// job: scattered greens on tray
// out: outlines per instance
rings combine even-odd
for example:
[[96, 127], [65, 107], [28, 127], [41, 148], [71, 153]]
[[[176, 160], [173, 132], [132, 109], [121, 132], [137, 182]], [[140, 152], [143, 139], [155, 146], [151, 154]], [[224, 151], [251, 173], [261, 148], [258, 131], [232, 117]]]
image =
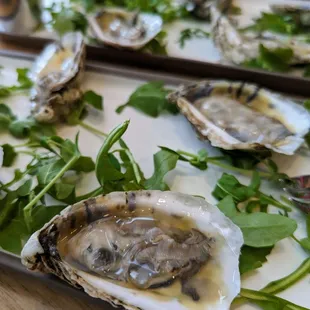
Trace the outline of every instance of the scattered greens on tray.
[[190, 40], [193, 38], [209, 38], [210, 35], [211, 34], [199, 28], [188, 28], [181, 31], [180, 36], [178, 40], [178, 42], [181, 48], [184, 48], [185, 46], [186, 41]]
[[[277, 166], [270, 158], [271, 154], [267, 151], [252, 153], [237, 151], [224, 151], [218, 156], [210, 156], [204, 149], [195, 154], [182, 150], [176, 151], [162, 145], [153, 157], [154, 172], [149, 178], [145, 176], [129, 147], [122, 138], [127, 129], [130, 121], [126, 121], [115, 128], [107, 135], [83, 122], [86, 105], [90, 105], [99, 110], [103, 111], [103, 98], [90, 90], [85, 92], [78, 108], [74, 110], [67, 120], [69, 125], [79, 125], [105, 138], [95, 161], [81, 153], [79, 149], [79, 134], [74, 141], [58, 136], [56, 126], [41, 124], [31, 118], [18, 119], [7, 105], [0, 103], [0, 133], [6, 132], [23, 141], [19, 144], [2, 144], [4, 155], [3, 166], [12, 167], [17, 156], [29, 156], [29, 162], [24, 168], [15, 170], [13, 178], [8, 183], [0, 183], [0, 247], [11, 252], [18, 254], [31, 234], [42, 226], [68, 205], [101, 194], [106, 194], [114, 191], [147, 190], [169, 190], [164, 177], [179, 164], [187, 163], [195, 169], [205, 170], [213, 165], [252, 177], [249, 185], [244, 185], [233, 175], [224, 172], [211, 194], [218, 200], [217, 207], [241, 229], [244, 239], [239, 267], [241, 275], [261, 267], [267, 260], [273, 248], [279, 241], [289, 237], [296, 241], [305, 252], [310, 252], [310, 215], [306, 218], [308, 236], [300, 240], [293, 236], [298, 224], [290, 216], [293, 207], [284, 199], [280, 201], [260, 190], [262, 177], [276, 183], [289, 177], [279, 172]], [[289, 275], [270, 283], [259, 291], [242, 289], [235, 303], [240, 304], [247, 302], [253, 303], [264, 309], [306, 309], [274, 295], [291, 286], [310, 272], [310, 262], [308, 257], [296, 270]], [[166, 97], [169, 91], [162, 82], [150, 82], [139, 87], [130, 97], [127, 103], [117, 109], [118, 114], [126, 107], [132, 107], [151, 117], [158, 117], [162, 112], [177, 113], [176, 107], [167, 101]], [[95, 173], [98, 185], [88, 193], [80, 193], [76, 186], [78, 182], [86, 173]], [[13, 94], [18, 90], [27, 89], [32, 86], [26, 75], [27, 70], [17, 70], [19, 85], [2, 89], [8, 89], [6, 96]], [[56, 203], [48, 205], [48, 197], [54, 198]], [[309, 105], [306, 100], [305, 107]]]

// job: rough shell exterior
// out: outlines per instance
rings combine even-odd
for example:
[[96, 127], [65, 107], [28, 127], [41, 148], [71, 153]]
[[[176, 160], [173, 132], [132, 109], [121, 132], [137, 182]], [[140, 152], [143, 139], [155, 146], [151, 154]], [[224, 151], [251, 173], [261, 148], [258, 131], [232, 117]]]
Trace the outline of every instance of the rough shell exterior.
[[[80, 82], [84, 73], [86, 50], [82, 34], [78, 33], [68, 33], [63, 37], [61, 41], [48, 45], [43, 52], [39, 55], [32, 68], [31, 75], [35, 85], [31, 91], [32, 113], [37, 121], [51, 123], [58, 121], [63, 121], [70, 113], [82, 97], [82, 92], [80, 89]], [[41, 74], [54, 56], [68, 49], [69, 53], [66, 59], [68, 65], [63, 69], [56, 68], [45, 74]]]
[[293, 50], [294, 54], [290, 61], [290, 65], [299, 64], [305, 64], [310, 63], [310, 44], [297, 39], [298, 38], [281, 38], [275, 35], [271, 36], [265, 38], [257, 35], [253, 36], [253, 33], [247, 34], [241, 34], [227, 15], [223, 14], [214, 6], [211, 9], [212, 29], [211, 34], [215, 45], [221, 52], [226, 59], [236, 64], [241, 64], [252, 59], [256, 59], [259, 55], [259, 48], [262, 43], [267, 49], [285, 48], [289, 48]]
[[[209, 204], [204, 199], [178, 193], [154, 191], [139, 191], [137, 192], [117, 192], [84, 201], [63, 210], [60, 215], [56, 216], [40, 230], [33, 234], [25, 246], [21, 254], [23, 264], [31, 270], [54, 274], [76, 287], [81, 287], [91, 296], [100, 298], [116, 306], [122, 306], [127, 309], [169, 309], [174, 310], [187, 308], [178, 303], [176, 299], [169, 301], [158, 300], [143, 291], [126, 288], [74, 268], [70, 266], [60, 258], [56, 245], [58, 233], [58, 228], [62, 225], [75, 225], [77, 220], [77, 211], [85, 220], [91, 220], [92, 216], [104, 215], [112, 209], [122, 210], [130, 212], [139, 207], [150, 208], [154, 213], [163, 211], [168, 212], [173, 216], [183, 217], [191, 216], [200, 231], [213, 236], [217, 234], [224, 238], [225, 243], [214, 257], [216, 262], [220, 262], [223, 269], [222, 281], [226, 280], [229, 290], [225, 299], [213, 309], [228, 309], [230, 304], [240, 289], [240, 279], [238, 265], [238, 259], [243, 241], [242, 232], [215, 207]], [[201, 309], [210, 309], [205, 307]]]
[[[307, 134], [310, 128], [310, 114], [300, 105], [291, 100], [253, 84], [241, 82], [233, 82], [217, 80], [218, 81], [204, 81], [183, 86], [174, 92], [168, 95], [168, 100], [178, 105], [180, 110], [194, 127], [202, 140], [208, 139], [213, 146], [228, 150], [240, 149], [243, 150], [249, 150], [270, 149], [276, 152], [291, 155], [302, 145], [304, 141], [303, 137]], [[203, 88], [203, 95], [207, 94], [212, 97], [212, 91], [218, 87], [224, 87], [229, 91], [231, 89], [239, 89], [240, 95], [244, 90], [248, 90], [252, 99], [256, 99], [260, 97], [264, 99], [268, 98], [270, 105], [275, 111], [283, 122], [285, 121], [285, 126], [289, 125], [290, 128], [294, 134], [289, 136], [279, 143], [272, 145], [267, 145], [263, 144], [242, 142], [234, 138], [228, 134], [222, 129], [216, 126], [210, 121], [188, 100], [185, 97], [189, 94], [196, 91], [200, 93]]]
[[111, 46], [115, 48], [123, 49], [138, 50], [142, 48], [155, 37], [161, 31], [163, 26], [163, 22], [162, 18], [158, 15], [146, 13], [140, 13], [139, 18], [145, 29], [145, 35], [138, 39], [131, 42], [118, 37], [114, 37], [103, 31], [103, 30], [97, 20], [98, 15], [113, 13], [119, 13], [123, 15], [132, 14], [132, 13], [125, 11], [121, 9], [111, 8], [105, 8], [104, 10], [100, 11], [93, 15], [89, 16], [89, 21], [94, 37], [100, 42], [106, 45]]

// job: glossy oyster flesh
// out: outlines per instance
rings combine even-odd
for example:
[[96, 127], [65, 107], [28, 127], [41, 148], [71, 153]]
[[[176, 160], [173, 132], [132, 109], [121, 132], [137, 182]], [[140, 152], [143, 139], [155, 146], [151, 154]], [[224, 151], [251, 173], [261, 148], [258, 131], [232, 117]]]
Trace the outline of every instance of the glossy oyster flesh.
[[310, 126], [310, 114], [301, 106], [291, 100], [253, 84], [242, 82], [216, 81], [205, 81], [185, 86], [181, 86], [180, 89], [169, 95], [168, 98], [171, 102], [176, 103], [182, 112], [196, 129], [201, 137], [210, 141], [213, 146], [228, 150], [238, 149], [243, 150], [250, 150], [267, 148], [279, 153], [291, 155], [302, 145], [304, 141], [303, 137], [308, 133]]
[[37, 121], [50, 123], [64, 120], [70, 113], [82, 97], [82, 93], [80, 89], [80, 83], [84, 70], [86, 51], [82, 34], [78, 33], [69, 33], [64, 36], [60, 42], [56, 42], [48, 45], [35, 61], [31, 71], [31, 77], [34, 83], [34, 87], [31, 91], [32, 111], [33, 116]]
[[240, 278], [238, 266], [238, 260], [243, 240], [241, 231], [215, 207], [200, 198], [172, 192], [147, 191], [137, 192], [117, 192], [87, 200], [67, 208], [31, 237], [22, 251], [22, 261], [29, 269], [54, 274], [77, 287], [81, 287], [92, 296], [101, 298], [116, 306], [122, 305], [127, 309], [192, 309], [198, 307], [202, 309], [229, 309], [230, 304], [240, 289]]
[[310, 25], [310, 2], [308, 1], [299, 1], [296, 0], [292, 1], [286, 1], [274, 3], [270, 5], [271, 8], [274, 13], [281, 15], [291, 16], [299, 25], [309, 27]]
[[260, 54], [260, 44], [269, 49], [284, 48], [288, 48], [293, 51], [293, 55], [289, 61], [289, 65], [302, 64], [306, 64], [310, 63], [310, 44], [302, 37], [286, 36], [268, 33], [239, 32], [233, 20], [227, 15], [222, 13], [216, 6], [212, 6], [211, 11], [212, 29], [211, 34], [215, 45], [226, 59], [236, 64], [241, 64], [247, 61], [258, 58]]
[[130, 12], [120, 9], [104, 9], [89, 18], [89, 22], [91, 26], [93, 33], [97, 40], [107, 45], [119, 48], [124, 48], [136, 50], [141, 48], [144, 46], [150, 41], [161, 31], [163, 24], [162, 18], [158, 15], [143, 13], [139, 13], [138, 11]]

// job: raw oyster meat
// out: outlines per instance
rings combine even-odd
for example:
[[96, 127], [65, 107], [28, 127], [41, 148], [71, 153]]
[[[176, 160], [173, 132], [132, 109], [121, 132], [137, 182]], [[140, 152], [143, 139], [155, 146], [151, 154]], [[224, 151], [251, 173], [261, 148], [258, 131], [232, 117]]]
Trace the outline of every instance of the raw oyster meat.
[[50, 44], [44, 50], [37, 58], [32, 68], [30, 75], [34, 83], [34, 87], [31, 91], [32, 111], [33, 116], [37, 121], [50, 123], [64, 120], [71, 112], [82, 97], [82, 92], [80, 89], [80, 81], [84, 72], [86, 50], [82, 33], [75, 32], [64, 35], [61, 41]]
[[162, 18], [158, 15], [143, 13], [139, 13], [138, 11], [130, 12], [120, 9], [115, 8], [111, 9], [106, 8], [98, 12], [94, 15], [90, 16], [89, 21], [91, 27], [95, 38], [104, 44], [118, 48], [125, 48], [135, 50], [141, 49], [144, 46], [150, 41], [161, 31], [163, 24]]
[[212, 29], [211, 34], [215, 45], [221, 52], [226, 59], [236, 64], [241, 64], [245, 62], [259, 57], [259, 49], [261, 44], [269, 49], [284, 48], [289, 48], [293, 50], [293, 55], [289, 62], [290, 65], [310, 63], [310, 44], [302, 37], [291, 37], [268, 33], [266, 34], [259, 34], [251, 32], [247, 33], [243, 33], [239, 32], [235, 24], [235, 20], [230, 19], [228, 15], [222, 13], [216, 6], [212, 6], [211, 11]]
[[288, 15], [292, 16], [297, 23], [302, 26], [310, 26], [310, 2], [308, 1], [301, 1], [293, 0], [295, 1], [289, 0], [291, 1], [286, 1], [274, 3], [270, 5], [272, 11], [276, 13], [277, 14], [284, 15]]
[[178, 193], [155, 191], [139, 191], [135, 192], [117, 192], [84, 201], [68, 207], [55, 217], [40, 230], [33, 234], [22, 251], [22, 261], [29, 269], [54, 274], [77, 287], [81, 287], [90, 295], [107, 301], [116, 306], [123, 306], [127, 309], [150, 309], [154, 310], [171, 309], [228, 309], [232, 301], [240, 289], [240, 279], [238, 262], [243, 239], [240, 229], [216, 208], [203, 199]]
[[307, 134], [310, 128], [310, 114], [301, 106], [291, 100], [253, 84], [242, 82], [216, 81], [203, 81], [199, 83], [194, 83], [187, 86], [181, 86], [179, 90], [169, 94], [168, 98], [172, 103], [176, 103], [182, 112], [196, 129], [201, 137], [209, 140], [213, 146], [228, 150], [238, 149], [243, 150], [270, 149], [276, 152], [291, 155], [302, 145], [304, 141], [303, 137]]

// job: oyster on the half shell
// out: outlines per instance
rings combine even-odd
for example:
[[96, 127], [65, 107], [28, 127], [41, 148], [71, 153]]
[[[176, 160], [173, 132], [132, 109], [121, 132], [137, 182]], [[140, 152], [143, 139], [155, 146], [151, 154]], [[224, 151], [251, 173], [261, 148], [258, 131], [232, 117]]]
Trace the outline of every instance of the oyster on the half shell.
[[300, 1], [296, 0], [292, 1], [292, 0], [288, 1], [286, 0], [286, 1], [274, 3], [271, 4], [270, 7], [273, 12], [280, 15], [288, 15], [292, 17], [297, 23], [298, 24], [302, 26], [310, 26], [310, 2], [308, 1]]
[[235, 24], [235, 20], [233, 20], [227, 15], [223, 13], [216, 5], [211, 7], [211, 13], [212, 29], [211, 34], [215, 45], [221, 52], [226, 59], [236, 64], [241, 64], [247, 61], [258, 58], [260, 54], [260, 44], [269, 49], [284, 48], [288, 48], [293, 51], [293, 55], [289, 61], [289, 65], [302, 64], [306, 64], [310, 63], [310, 44], [302, 37], [292, 36], [294, 37], [267, 33], [267, 34], [262, 33], [245, 32], [241, 33], [237, 28]]
[[144, 46], [155, 37], [162, 30], [163, 24], [162, 18], [158, 15], [146, 13], [140, 13], [139, 11], [129, 12], [122, 9], [112, 8], [106, 8], [89, 17], [89, 22], [93, 33], [96, 39], [106, 45], [118, 48], [123, 48], [135, 50], [141, 49]]
[[55, 217], [41, 229], [32, 235], [22, 251], [22, 262], [31, 270], [54, 274], [76, 287], [82, 288], [91, 296], [100, 298], [116, 306], [123, 306], [127, 309], [177, 310], [182, 309], [227, 310], [240, 289], [240, 279], [238, 261], [243, 239], [240, 229], [221, 213], [219, 209], [209, 204], [203, 199], [178, 193], [155, 191], [139, 191], [135, 192], [117, 192], [84, 201], [68, 207]]
[[181, 111], [187, 118], [195, 128], [203, 139], [208, 139], [213, 146], [228, 150], [238, 149], [243, 150], [270, 149], [276, 152], [291, 155], [304, 143], [304, 137], [308, 132], [310, 128], [310, 115], [305, 108], [289, 99], [253, 84], [242, 82], [216, 81], [203, 81], [185, 86], [181, 86], [178, 90], [168, 95], [168, 99], [173, 103], [177, 104]]
[[70, 113], [82, 97], [82, 92], [80, 89], [80, 81], [84, 72], [86, 50], [82, 33], [75, 32], [64, 35], [60, 42], [56, 42], [49, 45], [43, 51], [37, 58], [30, 73], [34, 86], [31, 91], [32, 111], [33, 116], [37, 121], [50, 123], [64, 120]]

